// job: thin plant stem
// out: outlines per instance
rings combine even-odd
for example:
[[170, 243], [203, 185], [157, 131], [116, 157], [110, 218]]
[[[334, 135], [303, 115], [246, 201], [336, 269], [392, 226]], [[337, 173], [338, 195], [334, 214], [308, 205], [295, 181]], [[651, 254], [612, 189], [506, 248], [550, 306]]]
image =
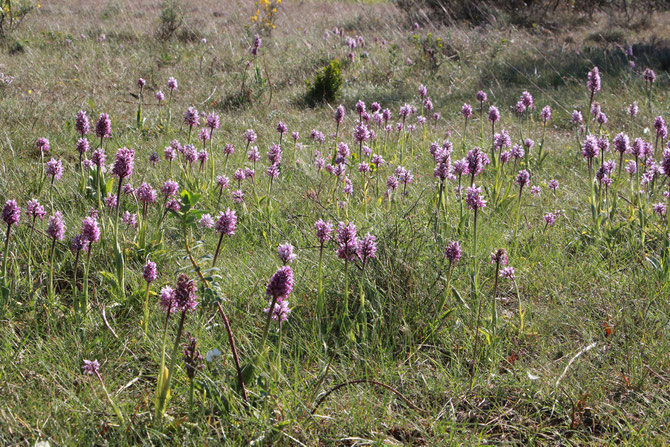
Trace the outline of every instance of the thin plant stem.
[[233, 335], [229, 320], [220, 303], [217, 303], [219, 313], [224, 321], [224, 325], [226, 330], [233, 357], [234, 363], [236, 368], [238, 379], [238, 384], [240, 387], [245, 402], [248, 402], [248, 399], [246, 389], [243, 378], [242, 371]]
[[[3, 265], [2, 276], [5, 286], [7, 283], [7, 264], [8, 254], [9, 242], [10, 238], [11, 224], [7, 226], [6, 238], [3, 256]], [[32, 242], [32, 237], [31, 240]]]
[[142, 327], [145, 333], [147, 333], [148, 329], [149, 307], [149, 304], [150, 282], [147, 282], [146, 290], [145, 294], [144, 311], [142, 325]]
[[115, 403], [111, 397], [104, 384], [104, 382], [102, 378], [98, 372], [96, 371], [95, 373], [99, 380], [106, 396], [114, 411], [119, 419], [121, 425], [123, 426], [125, 422], [125, 419], [120, 409]]
[[497, 332], [498, 321], [497, 302], [497, 292], [499, 273], [500, 263], [498, 260], [496, 263], [494, 284], [491, 313], [493, 330], [494, 336]]
[[172, 379], [180, 345], [180, 341], [182, 333], [186, 314], [186, 310], [183, 310], [181, 316], [175, 341], [173, 348], [169, 367], [167, 373], [168, 374], [167, 381], [164, 385], [160, 395], [157, 411], [160, 410], [160, 414], [157, 414], [158, 418], [158, 422], [162, 425], [162, 419], [165, 412], [165, 406], [167, 395], [169, 392]]
[[212, 267], [215, 267], [222, 243], [223, 238], [225, 234], [225, 233], [222, 232], [220, 236], [219, 242], [218, 242], [214, 257], [212, 263]]
[[263, 353], [264, 347], [266, 342], [273, 313], [274, 308], [277, 302], [277, 297], [273, 297], [273, 298], [267, 315], [262, 337], [259, 351]]
[[55, 253], [56, 238], [53, 238], [52, 246], [50, 251], [49, 274], [49, 285], [48, 294], [49, 302], [52, 303], [54, 299], [54, 295], [53, 272], [53, 264]]
[[72, 286], [73, 292], [73, 299], [75, 311], [77, 314], [80, 310], [80, 305], [77, 282], [78, 266], [79, 259], [80, 255], [80, 250], [77, 250], [75, 257], [74, 266], [74, 275], [73, 288]]
[[86, 263], [84, 271], [83, 282], [84, 296], [83, 303], [83, 310], [86, 311], [88, 310], [88, 282], [91, 256], [93, 249], [93, 242], [90, 242], [89, 245], [89, 251], [88, 251]]

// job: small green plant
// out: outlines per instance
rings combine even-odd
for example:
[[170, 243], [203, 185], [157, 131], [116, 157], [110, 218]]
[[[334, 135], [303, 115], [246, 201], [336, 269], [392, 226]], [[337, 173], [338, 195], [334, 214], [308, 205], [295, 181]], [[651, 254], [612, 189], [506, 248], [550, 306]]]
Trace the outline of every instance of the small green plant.
[[184, 13], [183, 8], [179, 0], [165, 0], [162, 5], [157, 32], [157, 37], [162, 40], [166, 41], [169, 40], [184, 23]]
[[429, 33], [425, 36], [421, 36], [415, 33], [411, 38], [412, 43], [417, 47], [417, 49], [423, 53], [423, 58], [431, 69], [438, 69], [441, 63], [444, 50], [444, 44], [441, 38], [433, 36], [433, 33]]
[[318, 71], [313, 82], [306, 81], [307, 90], [306, 99], [309, 104], [313, 105], [320, 102], [332, 102], [336, 100], [342, 85], [341, 63], [337, 60], [331, 60], [329, 64]]

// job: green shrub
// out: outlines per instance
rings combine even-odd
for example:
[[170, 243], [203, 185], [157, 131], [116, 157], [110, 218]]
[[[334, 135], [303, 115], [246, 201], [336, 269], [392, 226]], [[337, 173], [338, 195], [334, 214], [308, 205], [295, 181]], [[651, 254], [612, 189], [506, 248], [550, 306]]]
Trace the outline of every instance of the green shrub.
[[337, 60], [331, 60], [327, 66], [323, 67], [317, 72], [313, 82], [306, 81], [307, 90], [306, 97], [307, 102], [311, 105], [322, 102], [335, 102], [342, 84], [341, 63]]
[[29, 0], [14, 0], [13, 2], [10, 0], [0, 0], [0, 39], [3, 39], [18, 27], [26, 16], [30, 12], [34, 9], [34, 5]]
[[159, 18], [159, 24], [156, 33], [158, 38], [162, 40], [169, 40], [184, 23], [184, 10], [179, 0], [164, 0]]

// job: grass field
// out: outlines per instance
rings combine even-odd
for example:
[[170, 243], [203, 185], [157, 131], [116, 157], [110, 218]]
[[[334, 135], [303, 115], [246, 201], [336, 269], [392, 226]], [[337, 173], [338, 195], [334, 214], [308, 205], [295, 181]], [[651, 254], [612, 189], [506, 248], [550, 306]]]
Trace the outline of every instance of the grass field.
[[[146, 0], [45, 0], [2, 40], [0, 55], [0, 206], [4, 206], [0, 314], [0, 445], [105, 445], [666, 445], [670, 439], [670, 229], [665, 207], [670, 205], [670, 146], [662, 118], [670, 119], [670, 14], [658, 10], [640, 27], [616, 25], [604, 15], [576, 20], [562, 28], [512, 26], [503, 18], [484, 26], [416, 24], [390, 1], [283, 0], [269, 19], [275, 29], [260, 31], [264, 13], [250, 0], [181, 2], [183, 22], [166, 38], [166, 3]], [[331, 103], [310, 101], [305, 84], [333, 59], [341, 64], [341, 87]], [[332, 234], [319, 240], [314, 226], [320, 220], [332, 223]], [[197, 352], [184, 361], [188, 335], [197, 340]], [[90, 131], [76, 121], [79, 111], [86, 111]], [[31, 198], [40, 201], [45, 215], [28, 208]], [[103, 112], [110, 117], [110, 134], [98, 120]], [[79, 157], [80, 137], [88, 140], [88, 152]], [[500, 120], [489, 120], [490, 106], [498, 107]], [[166, 160], [165, 147], [175, 147], [175, 160]], [[465, 102], [474, 109], [466, 122], [462, 110]], [[526, 111], [516, 112], [526, 90]], [[336, 118], [339, 104], [346, 110], [339, 125]], [[573, 110], [581, 111], [583, 122], [573, 122]], [[246, 155], [256, 145], [260, 159]], [[281, 318], [267, 319], [269, 307]]]

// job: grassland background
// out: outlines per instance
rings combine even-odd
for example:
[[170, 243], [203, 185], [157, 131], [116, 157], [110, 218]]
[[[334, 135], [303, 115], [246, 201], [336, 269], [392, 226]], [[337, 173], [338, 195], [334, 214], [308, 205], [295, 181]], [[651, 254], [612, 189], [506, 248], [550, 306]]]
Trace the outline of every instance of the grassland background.
[[[647, 139], [654, 115], [669, 115], [670, 15], [657, 12], [642, 26], [632, 28], [613, 23], [604, 15], [572, 22], [562, 28], [516, 27], [503, 20], [479, 27], [422, 22], [419, 29], [391, 2], [284, 1], [277, 15], [274, 32], [264, 35], [259, 61], [270, 87], [253, 91], [249, 102], [240, 93], [254, 31], [245, 27], [256, 7], [249, 1], [208, 1], [188, 2], [184, 37], [162, 42], [155, 35], [162, 3], [155, 1], [52, 1], [44, 1], [6, 42], [0, 54], [0, 71], [16, 79], [0, 89], [0, 198], [27, 201], [35, 189], [38, 154], [33, 145], [37, 137], [49, 137], [53, 153], [71, 165], [75, 163], [73, 120], [77, 110], [110, 114], [114, 131], [107, 148], [130, 147], [138, 149], [138, 175], [158, 186], [165, 178], [160, 169], [150, 169], [147, 155], [186, 135], [183, 126], [166, 135], [156, 131], [156, 107], [145, 106], [145, 129], [135, 129], [136, 79], [146, 78], [148, 97], [173, 75], [180, 83], [172, 106], [176, 124], [186, 106], [221, 114], [219, 146], [228, 141], [237, 147], [226, 174], [243, 164], [243, 130], [254, 128], [262, 153], [276, 140], [275, 125], [280, 119], [306, 143], [297, 163], [275, 186], [276, 208], [272, 232], [263, 236], [267, 223], [252, 213], [241, 218], [237, 235], [225, 246], [219, 273], [242, 358], [248, 358], [262, 328], [265, 284], [276, 268], [275, 245], [288, 240], [298, 248], [293, 311], [281, 337], [282, 364], [265, 383], [251, 387], [268, 393], [253, 411], [244, 409], [235, 393], [225, 334], [211, 306], [189, 317], [188, 329], [197, 337], [203, 353], [216, 347], [225, 353], [207, 377], [231, 402], [230, 411], [209, 413], [214, 404], [205, 401], [202, 418], [194, 425], [185, 419], [187, 379], [178, 379], [168, 413], [175, 423], [161, 432], [150, 427], [162, 328], [161, 312], [152, 309], [150, 337], [140, 330], [143, 257], [128, 255], [129, 298], [119, 303], [109, 282], [94, 273], [95, 295], [89, 321], [81, 330], [73, 330], [69, 299], [73, 256], [64, 254], [56, 277], [60, 306], [52, 308], [32, 303], [19, 279], [13, 301], [0, 326], [0, 443], [28, 445], [47, 439], [54, 445], [184, 444], [345, 445], [548, 444], [661, 444], [670, 438], [670, 309], [668, 279], [625, 243], [624, 236], [610, 246], [590, 238], [586, 172], [568, 119], [574, 108], [586, 109], [585, 75], [594, 64], [602, 68], [603, 88], [597, 99], [610, 118], [610, 137], [622, 130]], [[501, 285], [500, 302], [504, 330], [498, 343], [487, 351], [472, 392], [468, 373], [473, 335], [472, 312], [450, 301], [456, 309], [429, 344], [421, 338], [442, 291], [443, 244], [458, 237], [453, 231], [436, 236], [431, 227], [433, 183], [428, 144], [451, 130], [453, 142], [460, 142], [462, 102], [474, 103], [479, 88], [503, 111], [502, 125], [514, 136], [519, 131], [511, 109], [522, 90], [530, 90], [539, 106], [550, 105], [555, 112], [546, 136], [550, 155], [532, 182], [543, 187], [542, 197], [524, 202], [522, 242], [510, 259], [526, 313], [524, 330], [519, 330], [516, 292], [512, 283]], [[304, 82], [331, 58], [347, 59], [348, 49], [323, 33], [338, 26], [351, 36], [363, 35], [369, 57], [345, 64], [341, 100], [349, 112], [345, 127], [351, 133], [355, 101], [377, 101], [395, 113], [404, 102], [416, 102], [418, 85], [424, 83], [442, 119], [436, 131], [412, 139], [416, 157], [407, 164], [417, 176], [408, 196], [391, 213], [383, 206], [350, 210], [350, 219], [379, 238], [379, 255], [362, 284], [381, 315], [375, 335], [362, 343], [335, 336], [324, 345], [312, 335], [318, 254], [311, 227], [320, 216], [337, 220], [337, 211], [309, 199], [320, 184], [311, 166], [310, 129], [333, 133], [332, 106], [306, 107]], [[639, 69], [650, 64], [658, 73], [653, 112], [643, 107], [631, 129], [624, 109], [630, 102], [644, 100], [643, 82], [631, 74], [623, 49], [632, 44]], [[55, 207], [64, 211], [68, 228], [73, 232], [89, 207], [76, 188], [77, 170], [69, 169], [58, 186]], [[153, 259], [159, 263], [160, 284], [173, 283], [178, 269], [189, 271], [175, 223], [168, 223], [166, 249]], [[513, 220], [509, 213], [486, 213], [480, 232], [480, 254], [511, 243]], [[308, 413], [317, 395], [338, 382], [365, 377], [392, 385], [424, 411], [411, 410], [392, 394], [366, 386], [349, 387], [330, 396], [313, 417]], [[97, 357], [108, 389], [134, 424], [121, 431], [99, 388], [80, 373], [81, 360]], [[342, 296], [342, 266], [331, 251], [325, 263], [328, 308], [335, 311]], [[438, 68], [433, 68], [412, 37], [432, 33], [446, 44]], [[545, 233], [541, 215], [558, 208], [566, 211], [565, 218]], [[456, 268], [452, 283], [467, 296], [468, 268]], [[493, 273], [482, 255], [482, 291], [492, 290]], [[217, 236], [203, 233], [198, 255], [213, 252]], [[46, 250], [37, 256], [42, 288], [47, 273]], [[558, 386], [557, 381], [574, 355], [595, 342], [595, 347], [572, 363]], [[555, 198], [546, 187], [548, 179], [558, 179], [562, 186]], [[468, 148], [478, 143], [476, 119], [468, 135]], [[113, 270], [103, 256], [95, 270]], [[659, 237], [652, 238], [647, 254], [654, 256]], [[213, 212], [218, 210], [211, 196], [202, 203]], [[103, 308], [118, 339], [102, 322]], [[616, 328], [609, 336], [603, 325]]]

